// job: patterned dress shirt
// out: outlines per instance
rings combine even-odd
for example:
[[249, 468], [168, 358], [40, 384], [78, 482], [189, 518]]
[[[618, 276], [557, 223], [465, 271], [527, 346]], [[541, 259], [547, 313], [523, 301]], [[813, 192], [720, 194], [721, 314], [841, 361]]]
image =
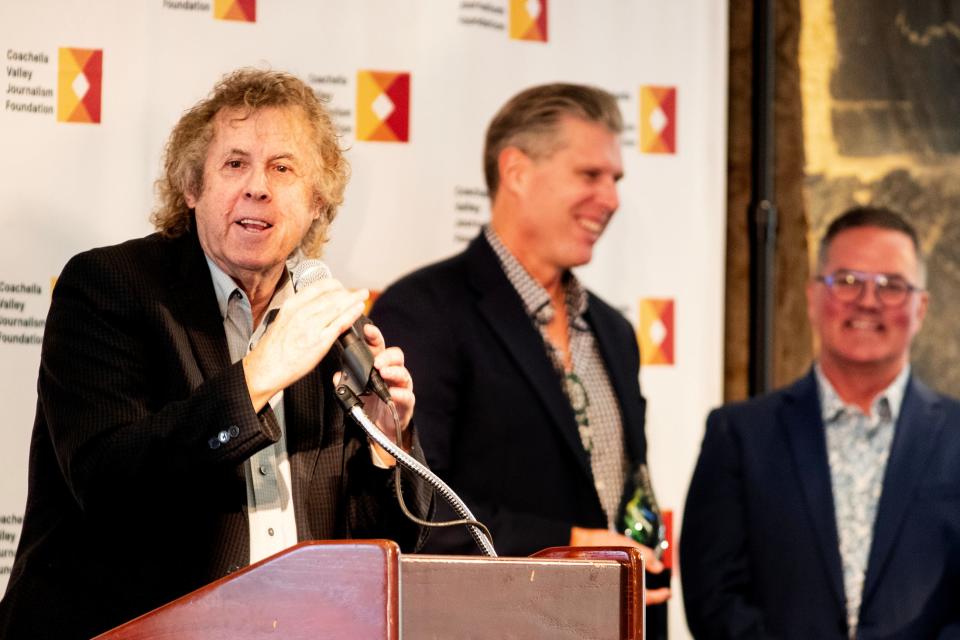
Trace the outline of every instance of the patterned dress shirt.
[[875, 397], [867, 415], [857, 406], [844, 404], [817, 363], [814, 368], [816, 377], [826, 438], [840, 554], [842, 561], [849, 636], [852, 640], [856, 636], [862, 593], [884, 474], [910, 369], [906, 367], [889, 386]]

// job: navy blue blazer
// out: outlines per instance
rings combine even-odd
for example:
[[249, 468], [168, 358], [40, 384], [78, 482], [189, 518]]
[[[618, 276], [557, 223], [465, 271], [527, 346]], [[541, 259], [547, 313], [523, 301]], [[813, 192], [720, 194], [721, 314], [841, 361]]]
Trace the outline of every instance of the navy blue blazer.
[[[549, 546], [569, 544], [571, 526], [606, 528], [606, 520], [594, 484], [588, 456], [581, 443], [573, 413], [539, 333], [527, 316], [521, 299], [507, 278], [492, 248], [481, 234], [460, 254], [406, 276], [387, 289], [377, 300], [370, 316], [382, 330], [388, 343], [403, 347], [417, 395], [415, 417], [425, 455], [431, 467], [464, 499], [475, 515], [491, 529], [498, 553], [522, 557]], [[629, 459], [635, 464], [645, 460], [644, 403], [638, 384], [639, 353], [633, 328], [620, 313], [590, 294], [587, 319], [594, 332], [620, 407]], [[436, 553], [476, 553], [476, 546], [462, 527], [432, 531], [423, 550]], [[453, 513], [437, 504], [438, 516], [451, 519]]]
[[[725, 406], [710, 413], [702, 448], [687, 499], [680, 543], [680, 570], [689, 627], [697, 639], [753, 638], [840, 639], [848, 638], [841, 566], [825, 438], [815, 378], [812, 372], [789, 387], [747, 402]], [[907, 386], [884, 479], [865, 580], [857, 637], [864, 639], [896, 638], [913, 639], [960, 637], [960, 402], [936, 393], [912, 376]]]

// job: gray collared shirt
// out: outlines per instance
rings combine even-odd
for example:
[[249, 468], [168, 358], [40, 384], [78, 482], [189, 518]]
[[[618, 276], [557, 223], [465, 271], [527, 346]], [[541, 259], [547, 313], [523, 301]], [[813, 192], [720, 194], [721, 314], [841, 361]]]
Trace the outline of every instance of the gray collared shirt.
[[818, 364], [814, 366], [825, 430], [840, 553], [843, 565], [843, 578], [850, 638], [855, 638], [864, 582], [883, 479], [910, 370], [909, 365], [904, 368], [891, 384], [873, 399], [868, 416], [857, 406], [844, 404]]
[[629, 465], [626, 454], [620, 408], [594, 335], [585, 318], [588, 304], [587, 292], [571, 272], [566, 273], [566, 302], [568, 314], [572, 371], [566, 372], [561, 353], [548, 338], [547, 327], [555, 315], [548, 292], [540, 286], [505, 246], [488, 224], [482, 232], [496, 254], [508, 279], [521, 298], [528, 316], [543, 337], [544, 345], [573, 409], [583, 446], [589, 455], [596, 489], [607, 518], [608, 529], [618, 529], [616, 518]]
[[[278, 442], [255, 453], [244, 464], [247, 492], [247, 510], [250, 538], [250, 564], [296, 544], [298, 540], [292, 493], [292, 478], [286, 443], [286, 429], [284, 416], [283, 395], [282, 390], [272, 397], [269, 401], [281, 430], [281, 436]], [[281, 304], [294, 293], [289, 273], [285, 271], [270, 302], [264, 319], [254, 332], [251, 303], [243, 290], [207, 256], [207, 261], [213, 281], [217, 299], [223, 321], [231, 361], [236, 363], [255, 347]]]

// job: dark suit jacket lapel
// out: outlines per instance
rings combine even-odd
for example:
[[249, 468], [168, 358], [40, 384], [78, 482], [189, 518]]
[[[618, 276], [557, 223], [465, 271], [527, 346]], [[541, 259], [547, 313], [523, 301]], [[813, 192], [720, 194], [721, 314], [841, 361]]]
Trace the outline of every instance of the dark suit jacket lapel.
[[864, 585], [863, 602], [865, 606], [878, 585], [887, 560], [895, 544], [912, 543], [917, 541], [897, 541], [898, 532], [915, 493], [916, 486], [922, 477], [922, 470], [937, 446], [944, 418], [944, 414], [933, 392], [921, 383], [911, 377], [906, 390], [897, 423], [896, 431], [885, 473]]
[[482, 234], [471, 242], [466, 254], [469, 283], [475, 293], [480, 314], [491, 327], [515, 362], [517, 368], [530, 383], [536, 394], [530, 401], [540, 401], [561, 435], [575, 455], [583, 472], [592, 479], [590, 462], [582, 444], [574, 417], [557, 375], [543, 346], [543, 339], [526, 314], [522, 301], [504, 273], [494, 252]]
[[[323, 363], [306, 376], [284, 390], [284, 411], [288, 453], [290, 464], [292, 488], [299, 538], [303, 540], [322, 536], [329, 537], [335, 529], [335, 508], [310, 508], [311, 487], [318, 471], [343, 470], [342, 425], [325, 424], [324, 416], [326, 415], [324, 385], [332, 385], [332, 372]], [[336, 482], [326, 481], [332, 494], [324, 497], [328, 501], [335, 501], [340, 494], [340, 477]], [[336, 440], [324, 447], [323, 440]]]
[[[208, 266], [196, 235], [191, 232], [171, 243], [171, 251], [181, 254], [172, 260], [179, 265], [179, 272], [171, 284], [171, 305], [177, 308], [197, 362], [204, 379], [211, 377], [231, 365], [223, 324]], [[191, 384], [198, 386], [202, 380], [191, 380]]]
[[614, 318], [601, 311], [598, 305], [594, 303], [594, 297], [591, 293], [587, 314], [587, 318], [598, 344], [600, 352], [622, 413], [621, 417], [630, 459], [635, 464], [641, 462], [641, 456], [645, 456], [645, 444], [642, 440], [643, 428], [631, 428], [631, 425], [643, 425], [644, 415], [636, 415], [635, 404], [630, 395], [638, 393], [638, 370], [631, 370], [631, 359], [624, 357], [621, 352], [623, 345], [617, 343], [618, 328], [614, 323]]
[[320, 370], [316, 369], [284, 390], [284, 413], [287, 435], [287, 447], [290, 458], [295, 491], [306, 487], [302, 484], [308, 481], [314, 470], [323, 437], [323, 412], [324, 408]]
[[798, 479], [805, 501], [804, 507], [809, 517], [812, 531], [828, 574], [831, 586], [841, 606], [845, 603], [842, 574], [842, 562], [840, 557], [826, 441], [815, 377], [812, 372], [785, 391], [784, 403], [780, 410], [781, 416], [798, 474]]

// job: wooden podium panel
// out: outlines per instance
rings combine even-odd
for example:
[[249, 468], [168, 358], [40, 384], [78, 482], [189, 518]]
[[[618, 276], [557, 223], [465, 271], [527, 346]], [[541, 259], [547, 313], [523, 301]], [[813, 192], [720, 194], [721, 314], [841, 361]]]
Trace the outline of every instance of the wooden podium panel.
[[625, 640], [643, 640], [646, 628], [645, 585], [645, 569], [642, 554], [636, 548], [618, 547], [552, 547], [536, 553], [532, 557], [541, 558], [607, 560], [618, 562], [622, 566], [620, 595], [621, 627], [621, 637]]
[[395, 640], [399, 639], [399, 547], [389, 540], [305, 542], [226, 577], [99, 636], [94, 640], [241, 640], [259, 638], [291, 640]]
[[401, 558], [402, 610], [403, 638], [438, 640], [519, 638], [548, 638], [552, 640], [581, 640], [585, 638], [618, 640], [622, 638], [620, 600], [624, 569], [618, 562], [606, 560], [560, 560], [527, 558], [501, 558], [493, 559], [458, 556], [428, 556], [406, 555]]

